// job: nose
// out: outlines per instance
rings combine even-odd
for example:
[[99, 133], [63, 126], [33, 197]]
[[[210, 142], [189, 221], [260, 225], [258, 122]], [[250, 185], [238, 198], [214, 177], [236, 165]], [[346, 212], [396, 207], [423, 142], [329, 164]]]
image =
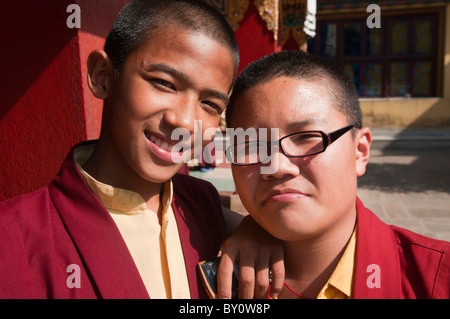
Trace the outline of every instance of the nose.
[[193, 135], [195, 128], [195, 124], [194, 122], [197, 118], [197, 109], [198, 99], [192, 96], [186, 95], [176, 100], [172, 105], [167, 108], [164, 114], [164, 121], [168, 124], [175, 128], [186, 128]]
[[267, 164], [261, 166], [261, 174], [263, 179], [267, 180], [274, 179], [278, 179], [289, 176], [294, 177], [300, 175], [301, 170], [297, 159], [288, 157], [284, 154], [281, 151], [278, 147], [273, 147], [272, 150], [270, 160]]

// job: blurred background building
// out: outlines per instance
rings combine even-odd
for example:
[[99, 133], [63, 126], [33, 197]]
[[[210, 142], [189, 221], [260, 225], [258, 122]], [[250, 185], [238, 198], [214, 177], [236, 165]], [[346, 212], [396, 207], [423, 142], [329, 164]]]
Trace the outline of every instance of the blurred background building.
[[[450, 128], [450, 0], [387, 0], [383, 1], [327, 0], [205, 0], [221, 11], [235, 31], [241, 51], [241, 63], [239, 71], [252, 61], [268, 54], [282, 50], [302, 50], [331, 59], [340, 65], [354, 82], [359, 93], [366, 125], [381, 128]], [[99, 137], [103, 101], [95, 99], [89, 91], [86, 81], [86, 62], [90, 51], [103, 47], [104, 40], [119, 11], [129, 0], [21, 0], [20, 4], [16, 1], [2, 1], [0, 5], [0, 141], [0, 200], [29, 192], [47, 184], [57, 172], [68, 151], [74, 143]], [[371, 3], [380, 7], [380, 26], [372, 28], [367, 23], [374, 11], [366, 12]], [[76, 18], [68, 8], [72, 3], [79, 6], [80, 25], [71, 29], [69, 21]]]

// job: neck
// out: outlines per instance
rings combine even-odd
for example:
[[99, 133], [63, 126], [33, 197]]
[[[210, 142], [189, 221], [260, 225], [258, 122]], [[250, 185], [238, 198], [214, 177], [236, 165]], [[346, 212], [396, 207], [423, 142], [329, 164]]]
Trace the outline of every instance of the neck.
[[[284, 258], [286, 269], [286, 284], [296, 292], [307, 298], [316, 298], [320, 291], [327, 282], [340, 260], [344, 252], [348, 242], [353, 232], [356, 220], [356, 214], [345, 226], [336, 231], [330, 231], [316, 237], [305, 240], [293, 242], [284, 241]], [[279, 298], [297, 298], [294, 294], [287, 289], [283, 289]]]
[[[146, 203], [148, 208], [156, 212], [160, 215], [160, 195], [162, 187], [162, 183], [153, 183], [143, 179], [130, 167], [118, 162], [118, 160], [124, 161], [125, 160], [116, 155], [110, 155], [111, 153], [104, 144], [99, 141], [96, 146], [92, 155], [83, 166], [83, 169], [90, 175], [97, 180], [103, 183], [119, 188], [125, 189], [140, 194]], [[111, 160], [112, 157], [116, 160]]]

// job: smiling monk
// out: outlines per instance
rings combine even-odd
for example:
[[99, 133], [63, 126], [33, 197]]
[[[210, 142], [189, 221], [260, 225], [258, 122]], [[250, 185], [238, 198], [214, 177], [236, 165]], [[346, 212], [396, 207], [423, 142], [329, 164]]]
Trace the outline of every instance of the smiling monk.
[[0, 203], [0, 298], [191, 298], [208, 297], [196, 269], [198, 261], [216, 258], [226, 233], [223, 212], [217, 190], [209, 183], [186, 175], [176, 174], [185, 163], [172, 156], [173, 146], [180, 141], [171, 138], [173, 130], [183, 128], [193, 135], [183, 148], [192, 147], [195, 121], [201, 121], [204, 130], [218, 127], [221, 116], [227, 105], [239, 61], [238, 47], [232, 30], [222, 15], [203, 2], [194, 0], [136, 0], [125, 6], [108, 35], [104, 48], [91, 53], [88, 60], [88, 84], [94, 96], [104, 101], [101, 133], [98, 140], [81, 143], [71, 150], [59, 173], [46, 188]]

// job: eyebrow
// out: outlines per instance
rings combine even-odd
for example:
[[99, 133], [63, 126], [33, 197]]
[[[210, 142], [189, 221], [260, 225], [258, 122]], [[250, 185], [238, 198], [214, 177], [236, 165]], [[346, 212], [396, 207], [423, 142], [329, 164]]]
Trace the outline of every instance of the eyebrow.
[[148, 64], [144, 64], [143, 69], [148, 72], [155, 72], [157, 71], [166, 73], [174, 77], [175, 78], [180, 80], [189, 84], [192, 84], [189, 78], [182, 72], [166, 64], [160, 63], [152, 63]]
[[[178, 80], [187, 84], [190, 86], [193, 86], [191, 79], [183, 72], [176, 69], [166, 64], [162, 63], [150, 63], [143, 66], [144, 71], [149, 72], [162, 72], [167, 74]], [[228, 106], [229, 100], [228, 95], [212, 89], [208, 89], [203, 91], [210, 96], [212, 96], [221, 100]]]
[[318, 117], [312, 116], [303, 120], [297, 121], [294, 122], [289, 124], [289, 128], [296, 129], [302, 129], [305, 127], [313, 125], [323, 124], [325, 121], [325, 119], [321, 117]]

